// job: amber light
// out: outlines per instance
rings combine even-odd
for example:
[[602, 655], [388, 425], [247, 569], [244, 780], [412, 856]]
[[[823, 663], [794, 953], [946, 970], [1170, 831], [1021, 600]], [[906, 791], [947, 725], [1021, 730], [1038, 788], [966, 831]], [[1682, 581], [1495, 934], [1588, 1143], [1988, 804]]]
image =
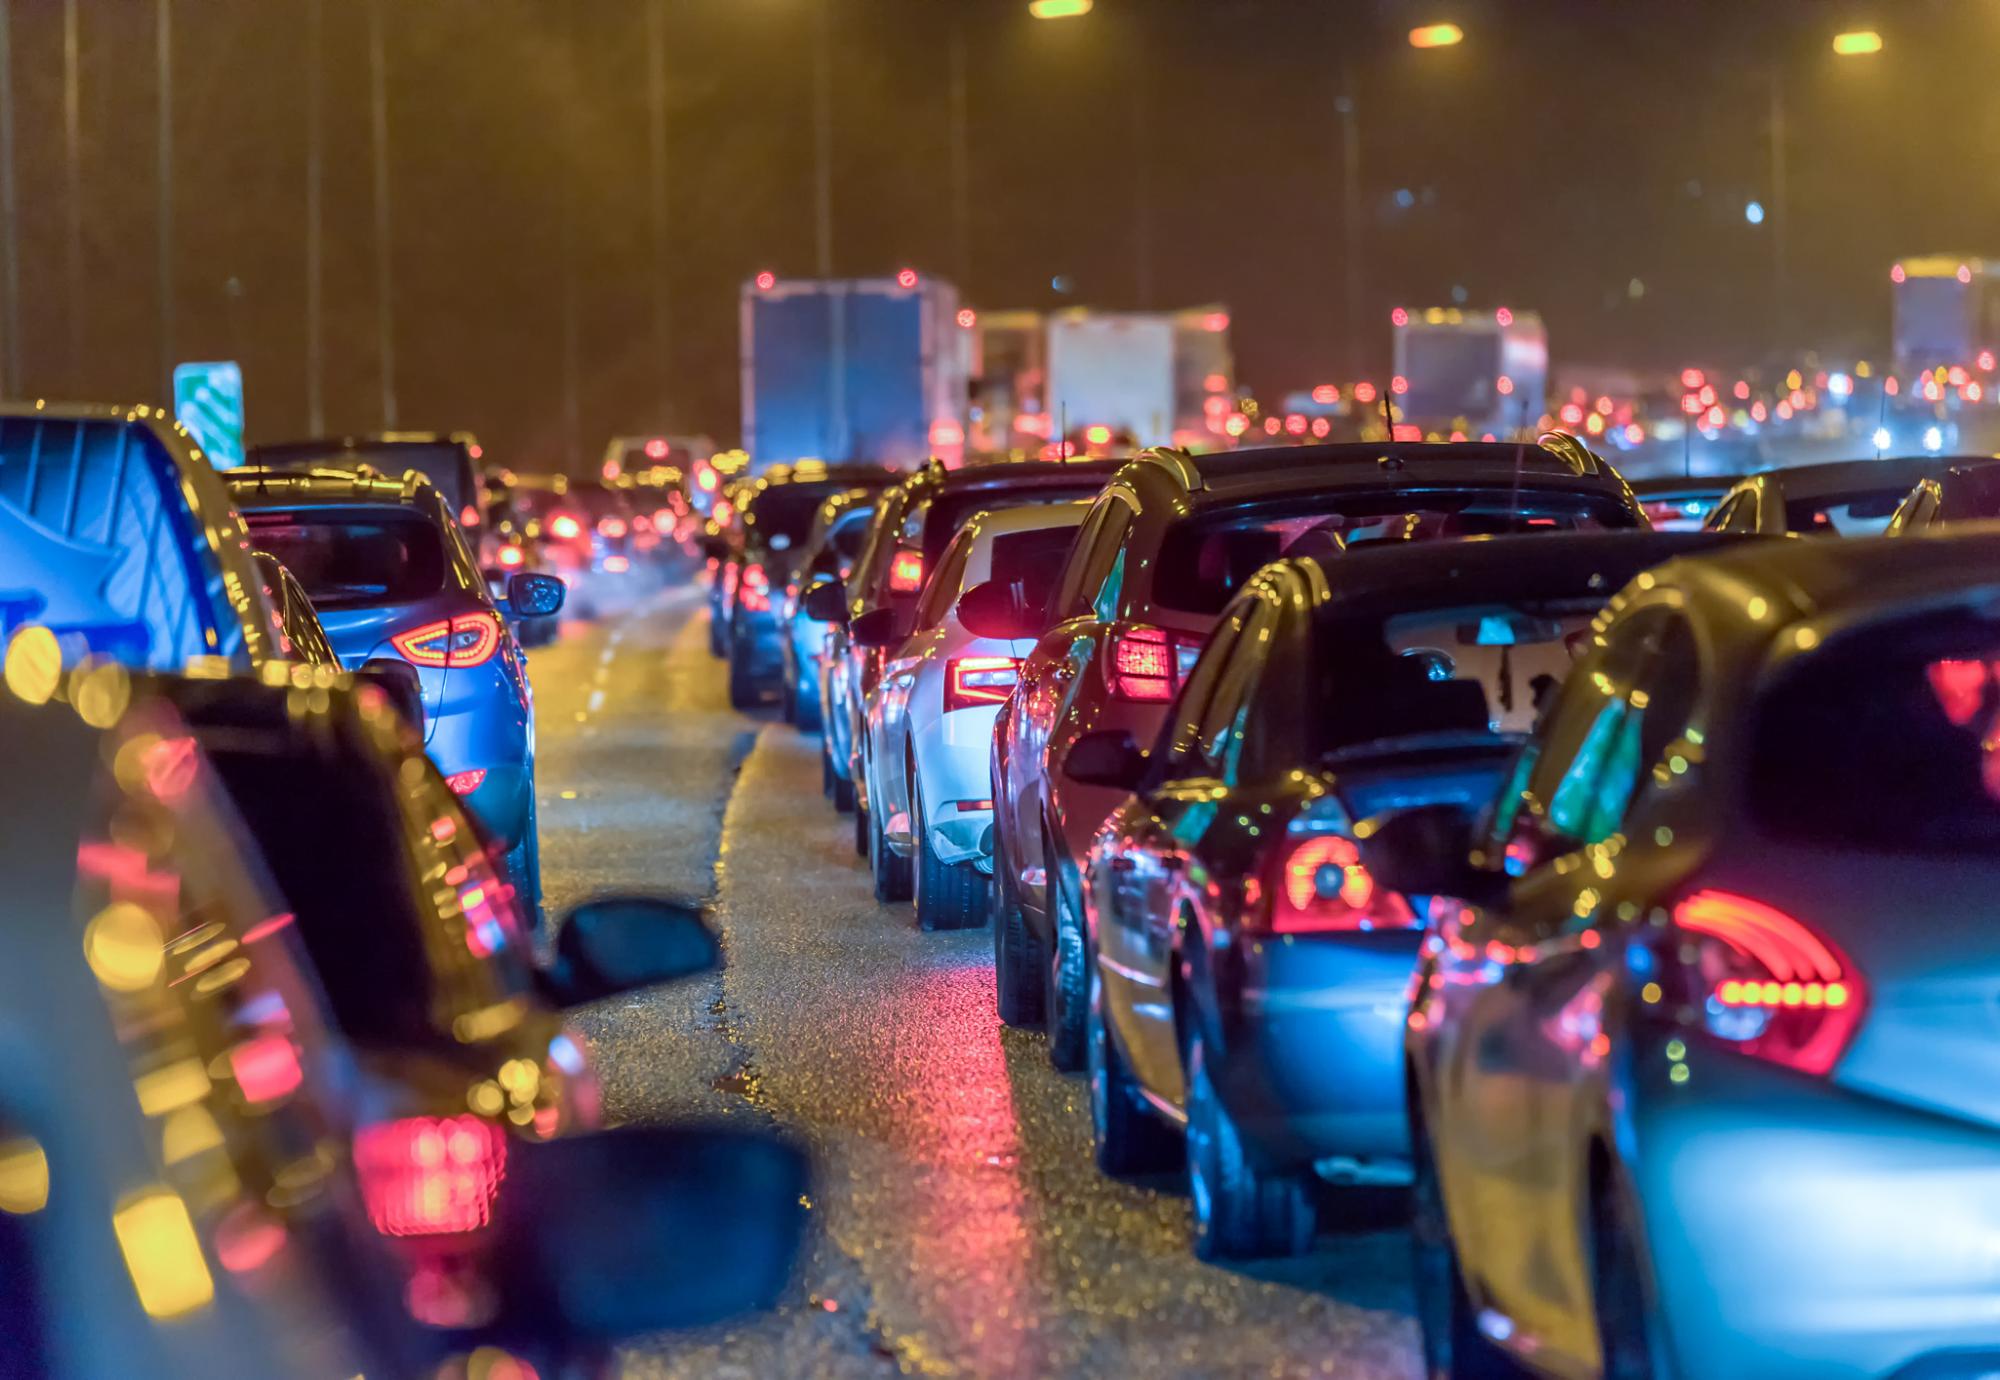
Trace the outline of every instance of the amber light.
[[559, 538], [567, 540], [576, 538], [582, 532], [582, 527], [575, 517], [565, 513], [556, 515], [550, 522], [550, 531]]

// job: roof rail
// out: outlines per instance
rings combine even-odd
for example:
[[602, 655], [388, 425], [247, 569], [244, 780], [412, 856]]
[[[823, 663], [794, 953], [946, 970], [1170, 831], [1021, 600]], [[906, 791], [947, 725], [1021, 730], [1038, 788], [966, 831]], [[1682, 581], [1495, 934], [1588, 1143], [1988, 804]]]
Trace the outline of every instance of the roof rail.
[[1541, 434], [1537, 439], [1537, 445], [1546, 452], [1563, 461], [1578, 474], [1585, 476], [1604, 473], [1607, 467], [1603, 459], [1589, 449], [1575, 436], [1565, 432], [1552, 430]]
[[1199, 491], [1204, 487], [1201, 474], [1188, 450], [1169, 446], [1144, 448], [1134, 459], [1143, 462], [1149, 462], [1163, 465], [1171, 471], [1184, 489], [1190, 492]]

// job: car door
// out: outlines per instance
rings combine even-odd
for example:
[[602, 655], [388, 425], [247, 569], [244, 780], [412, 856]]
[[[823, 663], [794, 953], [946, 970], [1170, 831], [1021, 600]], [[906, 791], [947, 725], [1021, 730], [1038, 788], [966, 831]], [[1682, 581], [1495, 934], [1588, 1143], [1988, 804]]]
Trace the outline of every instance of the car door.
[[881, 677], [870, 697], [871, 809], [879, 798], [885, 832], [893, 837], [913, 834], [914, 809], [911, 794], [910, 702], [920, 667], [943, 647], [948, 636], [946, 617], [955, 601], [965, 566], [976, 538], [970, 526], [955, 534], [918, 601], [912, 633], [899, 645], [886, 651]]

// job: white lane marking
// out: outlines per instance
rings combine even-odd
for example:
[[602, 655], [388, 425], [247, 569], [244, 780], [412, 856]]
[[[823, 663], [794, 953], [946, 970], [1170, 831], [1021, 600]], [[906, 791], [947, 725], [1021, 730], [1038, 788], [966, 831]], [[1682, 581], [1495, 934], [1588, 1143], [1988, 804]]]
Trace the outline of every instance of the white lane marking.
[[589, 699], [587, 708], [589, 712], [597, 712], [602, 708], [606, 694], [601, 688], [593, 691]]

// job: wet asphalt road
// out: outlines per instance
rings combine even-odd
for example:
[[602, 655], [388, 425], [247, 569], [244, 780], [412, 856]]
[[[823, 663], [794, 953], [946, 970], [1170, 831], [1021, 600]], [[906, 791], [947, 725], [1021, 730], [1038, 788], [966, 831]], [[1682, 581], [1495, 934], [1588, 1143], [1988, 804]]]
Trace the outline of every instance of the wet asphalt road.
[[780, 722], [775, 710], [743, 715], [728, 708], [721, 665], [707, 655], [704, 600], [681, 587], [595, 623], [570, 625], [557, 645], [535, 651], [545, 895], [552, 914], [598, 890], [643, 889], [712, 897], [729, 958], [719, 976], [601, 1005], [582, 1016], [615, 1122], [699, 1116], [751, 1119], [785, 1128], [808, 1144], [817, 1160], [811, 1237], [794, 1291], [773, 1315], [634, 1351], [629, 1376], [1152, 1375], [1405, 1377], [1417, 1374], [1405, 1241], [1392, 1220], [1322, 1238], [1315, 1255], [1235, 1272], [1197, 1264], [1188, 1247], [1188, 1203], [1179, 1183], [1116, 1184], [1093, 1169], [1084, 1085], [1049, 1068], [1040, 1037], [1002, 1029], [993, 1012], [990, 934], [920, 934], [907, 908], [876, 905], [847, 824], [821, 797], [816, 742]]

